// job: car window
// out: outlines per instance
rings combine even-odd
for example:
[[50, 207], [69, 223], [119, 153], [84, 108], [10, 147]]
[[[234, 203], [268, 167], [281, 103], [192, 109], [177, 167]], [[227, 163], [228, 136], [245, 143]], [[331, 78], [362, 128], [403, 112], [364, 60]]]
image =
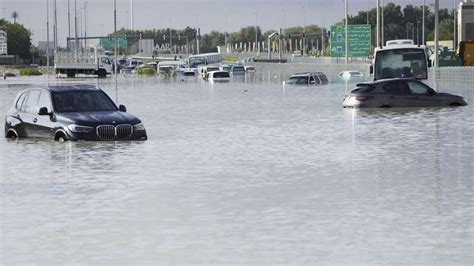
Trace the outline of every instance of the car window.
[[408, 82], [408, 85], [411, 91], [411, 93], [416, 94], [424, 94], [422, 95], [428, 94], [429, 87], [424, 84], [417, 82]]
[[29, 94], [25, 104], [24, 111], [28, 113], [37, 113], [38, 111], [38, 106], [37, 106], [40, 93], [40, 91], [38, 90], [31, 90]]
[[27, 95], [27, 92], [23, 92], [18, 98], [17, 103], [16, 101], [15, 108], [18, 110], [20, 110], [23, 103], [26, 95]]
[[59, 92], [54, 94], [53, 97], [54, 110], [57, 112], [84, 112], [107, 111], [115, 111], [118, 109], [115, 105], [105, 93], [101, 91], [68, 91], [66, 92]]
[[310, 76], [309, 80], [310, 84], [320, 84], [320, 82], [318, 78], [313, 76]]
[[321, 74], [319, 75], [318, 76], [322, 83], [327, 84], [329, 82], [326, 76], [327, 75]]
[[405, 81], [398, 81], [396, 82], [391, 82], [385, 85], [384, 84], [383, 90], [388, 93], [393, 94], [409, 94], [411, 93], [410, 90]]
[[46, 107], [49, 110], [47, 111], [52, 111], [52, 107], [50, 93], [46, 91], [41, 91], [38, 103], [38, 108]]

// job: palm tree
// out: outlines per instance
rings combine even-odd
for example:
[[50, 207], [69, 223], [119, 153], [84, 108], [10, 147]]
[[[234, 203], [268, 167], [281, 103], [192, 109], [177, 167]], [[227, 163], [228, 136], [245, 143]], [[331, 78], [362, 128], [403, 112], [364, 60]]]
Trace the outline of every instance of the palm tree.
[[16, 21], [19, 16], [18, 12], [16, 11], [14, 11], [11, 15], [11, 17], [13, 18], [15, 25], [16, 23]]

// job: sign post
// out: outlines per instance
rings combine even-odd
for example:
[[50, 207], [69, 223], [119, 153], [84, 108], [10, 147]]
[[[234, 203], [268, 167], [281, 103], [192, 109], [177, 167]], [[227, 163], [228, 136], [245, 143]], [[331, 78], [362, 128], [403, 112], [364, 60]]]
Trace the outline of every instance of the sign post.
[[[348, 40], [348, 57], [368, 57], [371, 51], [371, 26], [366, 24], [360, 25], [348, 25], [347, 31], [349, 36]], [[345, 25], [337, 25], [335, 26], [331, 26], [331, 57], [345, 57], [346, 46], [345, 29]]]

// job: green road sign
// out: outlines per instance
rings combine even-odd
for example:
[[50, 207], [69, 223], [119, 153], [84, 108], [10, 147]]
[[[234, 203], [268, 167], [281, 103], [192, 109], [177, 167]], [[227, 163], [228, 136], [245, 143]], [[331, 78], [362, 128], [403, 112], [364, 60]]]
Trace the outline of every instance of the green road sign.
[[[113, 38], [107, 38], [103, 39], [100, 39], [100, 46], [105, 49], [113, 49], [115, 44], [115, 39]], [[117, 38], [117, 47], [120, 48], [126, 48], [128, 43], [127, 44], [127, 39], [122, 37], [118, 37], [120, 38]]]
[[[349, 36], [348, 43], [349, 41], [348, 54], [349, 57], [368, 57], [370, 53], [371, 49], [371, 29], [370, 25], [363, 24], [361, 25], [348, 25], [348, 34]], [[335, 26], [331, 26], [331, 57], [345, 57], [345, 25], [337, 25]]]

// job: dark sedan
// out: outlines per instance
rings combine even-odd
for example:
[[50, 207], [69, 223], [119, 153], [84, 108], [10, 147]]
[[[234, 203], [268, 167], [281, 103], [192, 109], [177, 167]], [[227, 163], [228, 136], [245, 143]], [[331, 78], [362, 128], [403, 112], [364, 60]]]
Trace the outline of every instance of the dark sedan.
[[356, 88], [351, 91], [350, 94], [346, 95], [343, 101], [343, 107], [364, 108], [378, 108], [401, 107], [425, 107], [448, 106], [465, 106], [467, 104], [463, 97], [447, 93], [437, 92], [425, 84], [415, 79], [394, 78], [396, 79], [379, 80], [372, 82], [357, 84]]
[[147, 136], [144, 126], [138, 118], [127, 112], [125, 106], [121, 105], [118, 108], [108, 95], [97, 87], [89, 85], [59, 85], [55, 86], [29, 88], [19, 93], [12, 107], [5, 116], [5, 137], [10, 138], [25, 137], [48, 138], [60, 141], [71, 140], [146, 140]]

